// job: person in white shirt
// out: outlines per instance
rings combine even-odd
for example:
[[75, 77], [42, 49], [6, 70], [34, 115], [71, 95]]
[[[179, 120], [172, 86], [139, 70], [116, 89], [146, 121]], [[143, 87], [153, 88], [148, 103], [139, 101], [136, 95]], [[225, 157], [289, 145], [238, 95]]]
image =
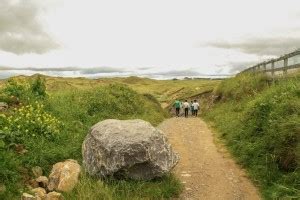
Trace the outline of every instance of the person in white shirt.
[[199, 108], [200, 107], [198, 102], [196, 101], [198, 100], [194, 100], [194, 103], [192, 104], [194, 109], [194, 116], [198, 117], [197, 116]]
[[189, 104], [187, 100], [185, 100], [184, 104], [183, 102], [183, 106], [185, 113], [185, 117], [187, 118], [188, 117], [188, 113], [190, 105]]

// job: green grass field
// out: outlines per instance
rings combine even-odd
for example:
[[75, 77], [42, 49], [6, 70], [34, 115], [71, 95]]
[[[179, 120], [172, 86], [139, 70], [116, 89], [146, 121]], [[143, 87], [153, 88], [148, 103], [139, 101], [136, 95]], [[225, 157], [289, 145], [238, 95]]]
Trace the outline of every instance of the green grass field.
[[[25, 185], [32, 176], [31, 167], [36, 166], [42, 166], [47, 176], [53, 164], [66, 159], [75, 159], [81, 162], [81, 145], [90, 127], [99, 121], [110, 118], [123, 119], [132, 119], [139, 118], [150, 122], [155, 126], [169, 116], [167, 112], [161, 108], [162, 104], [169, 104], [176, 98], [182, 98], [209, 90], [212, 90], [219, 81], [201, 80], [173, 80], [161, 81], [135, 77], [123, 78], [111, 78], [94, 80], [82, 78], [60, 78], [32, 76], [34, 77], [17, 77], [9, 82], [0, 80], [0, 101], [8, 102], [10, 109], [0, 115], [0, 158], [6, 162], [0, 162], [0, 186], [6, 186], [6, 191], [0, 193], [0, 198], [9, 199], [19, 199], [22, 192], [28, 190]], [[166, 199], [177, 196], [181, 192], [182, 186], [178, 179], [172, 174], [167, 175], [163, 178], [151, 181], [109, 180], [97, 180], [83, 173], [80, 182], [72, 192], [64, 194], [65, 199]], [[16, 145], [21, 144], [28, 151], [24, 154], [18, 153]]]

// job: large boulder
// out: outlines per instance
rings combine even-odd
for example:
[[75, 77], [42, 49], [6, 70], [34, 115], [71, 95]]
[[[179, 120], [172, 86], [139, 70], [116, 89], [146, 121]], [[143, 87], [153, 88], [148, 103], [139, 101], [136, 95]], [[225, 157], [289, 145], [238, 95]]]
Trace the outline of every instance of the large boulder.
[[142, 120], [115, 120], [109, 119], [98, 123], [91, 128], [90, 132], [86, 137], [82, 147], [83, 159], [83, 164], [87, 172], [91, 175], [100, 177], [113, 176], [129, 178], [137, 180], [148, 180], [156, 177], [160, 177], [168, 172], [177, 164], [179, 157], [172, 149], [166, 138], [161, 131], [155, 128], [149, 123]]

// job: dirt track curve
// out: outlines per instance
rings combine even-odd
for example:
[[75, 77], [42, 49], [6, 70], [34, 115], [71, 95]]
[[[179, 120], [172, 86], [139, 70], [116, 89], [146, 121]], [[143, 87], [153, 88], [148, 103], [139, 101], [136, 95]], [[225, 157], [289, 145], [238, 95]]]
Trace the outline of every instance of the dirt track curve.
[[236, 164], [222, 145], [215, 145], [214, 138], [212, 131], [207, 127], [206, 123], [199, 118], [181, 118], [172, 118], [163, 122], [159, 127], [167, 136], [175, 151], [179, 153], [180, 157], [180, 161], [175, 168], [175, 172], [185, 186], [184, 190], [179, 199], [189, 200], [196, 200], [200, 199], [207, 200], [255, 200], [260, 199], [258, 192], [246, 175], [244, 171]]

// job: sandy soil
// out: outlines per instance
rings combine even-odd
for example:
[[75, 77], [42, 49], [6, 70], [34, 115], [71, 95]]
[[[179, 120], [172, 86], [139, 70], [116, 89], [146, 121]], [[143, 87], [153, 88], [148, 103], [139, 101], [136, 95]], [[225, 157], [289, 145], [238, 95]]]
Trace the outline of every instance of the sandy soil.
[[175, 151], [179, 153], [180, 157], [180, 161], [174, 170], [176, 174], [184, 184], [185, 188], [179, 199], [189, 200], [187, 199], [222, 200], [255, 200], [260, 199], [259, 193], [255, 187], [247, 177], [245, 173], [233, 160], [223, 146], [214, 142], [214, 137], [212, 132], [201, 118], [181, 118], [172, 118], [163, 122], [159, 127], [167, 136]]

